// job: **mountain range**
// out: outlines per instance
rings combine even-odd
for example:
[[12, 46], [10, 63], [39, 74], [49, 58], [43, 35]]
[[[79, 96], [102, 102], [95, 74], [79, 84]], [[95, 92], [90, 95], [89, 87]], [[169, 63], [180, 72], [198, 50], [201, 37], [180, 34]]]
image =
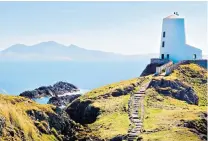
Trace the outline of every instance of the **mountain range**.
[[141, 59], [145, 57], [146, 58], [156, 57], [158, 55], [156, 54], [133, 55], [125, 55], [108, 52], [94, 50], [90, 50], [82, 48], [72, 44], [73, 45], [66, 46], [53, 41], [50, 41], [46, 42], [41, 42], [41, 43], [29, 46], [22, 44], [16, 44], [0, 52], [0, 60], [13, 61], [41, 61], [45, 60], [46, 61], [50, 60], [55, 61], [133, 61]]

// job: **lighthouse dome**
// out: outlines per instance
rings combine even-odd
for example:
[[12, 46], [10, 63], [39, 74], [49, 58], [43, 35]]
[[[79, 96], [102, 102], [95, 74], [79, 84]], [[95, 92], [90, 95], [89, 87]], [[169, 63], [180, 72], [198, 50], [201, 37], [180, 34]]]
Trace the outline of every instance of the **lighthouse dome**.
[[174, 12], [174, 14], [168, 16], [164, 19], [174, 19], [183, 18], [179, 16], [178, 12]]

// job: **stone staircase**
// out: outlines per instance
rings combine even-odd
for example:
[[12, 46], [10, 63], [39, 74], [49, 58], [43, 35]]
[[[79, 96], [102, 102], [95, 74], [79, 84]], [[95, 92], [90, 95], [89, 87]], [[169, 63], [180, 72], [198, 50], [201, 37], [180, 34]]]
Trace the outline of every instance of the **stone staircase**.
[[127, 139], [128, 141], [141, 140], [141, 138], [139, 138], [139, 134], [141, 133], [142, 128], [142, 124], [144, 113], [144, 108], [143, 99], [145, 95], [145, 92], [149, 85], [151, 81], [150, 79], [148, 82], [142, 85], [138, 92], [134, 93], [132, 93], [128, 104], [129, 104], [129, 109], [128, 111], [130, 123], [128, 133]]

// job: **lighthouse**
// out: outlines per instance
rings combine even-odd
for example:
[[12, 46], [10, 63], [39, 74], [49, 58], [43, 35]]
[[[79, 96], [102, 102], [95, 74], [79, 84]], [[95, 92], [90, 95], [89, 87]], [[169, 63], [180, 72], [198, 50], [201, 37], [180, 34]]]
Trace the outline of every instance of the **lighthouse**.
[[161, 36], [160, 51], [160, 59], [169, 60], [173, 61], [175, 63], [184, 60], [195, 60], [202, 59], [202, 50], [199, 49], [190, 45], [186, 44], [186, 38], [184, 18], [180, 17], [178, 13], [179, 12], [173, 12], [175, 13], [163, 19]]

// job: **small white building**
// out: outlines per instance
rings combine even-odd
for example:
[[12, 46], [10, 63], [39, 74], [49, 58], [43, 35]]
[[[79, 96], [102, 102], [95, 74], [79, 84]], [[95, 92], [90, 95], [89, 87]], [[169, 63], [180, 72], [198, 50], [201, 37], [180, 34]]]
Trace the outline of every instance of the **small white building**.
[[179, 14], [176, 12], [174, 12], [174, 14], [167, 17], [163, 19], [162, 30], [161, 38], [160, 55], [160, 59], [166, 59], [171, 60], [175, 63], [180, 61], [183, 60], [191, 60], [202, 59], [202, 50], [186, 44], [186, 38], [184, 22], [184, 18], [179, 17]]

